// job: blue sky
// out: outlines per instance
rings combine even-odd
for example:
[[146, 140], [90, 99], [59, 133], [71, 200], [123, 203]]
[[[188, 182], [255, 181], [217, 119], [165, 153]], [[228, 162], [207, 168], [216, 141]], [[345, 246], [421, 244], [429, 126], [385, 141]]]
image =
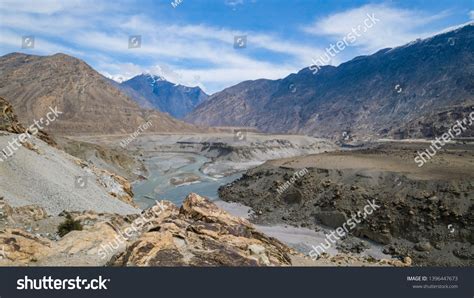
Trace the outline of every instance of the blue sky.
[[[175, 8], [169, 0], [115, 1], [87, 0], [29, 0], [0, 0], [0, 55], [15, 52], [45, 55], [61, 52], [75, 56], [84, 60], [101, 73], [116, 80], [125, 79], [144, 72], [160, 75], [175, 83], [202, 87], [209, 94], [245, 80], [264, 78], [273, 79], [282, 78], [312, 64], [313, 59], [320, 57], [330, 45], [342, 40], [351, 30], [364, 22], [369, 14], [380, 20], [360, 35], [355, 41], [333, 56], [328, 64], [337, 65], [356, 56], [370, 54], [382, 48], [398, 46], [416, 39], [430, 36], [455, 26], [474, 21], [474, 0], [444, 0], [384, 1], [270, 0], [181, 0], [175, 0]], [[128, 49], [129, 35], [140, 35], [143, 41], [140, 48]], [[238, 35], [247, 35], [247, 47], [240, 49], [234, 49], [234, 37]], [[35, 48], [22, 50], [22, 36], [35, 36]]]

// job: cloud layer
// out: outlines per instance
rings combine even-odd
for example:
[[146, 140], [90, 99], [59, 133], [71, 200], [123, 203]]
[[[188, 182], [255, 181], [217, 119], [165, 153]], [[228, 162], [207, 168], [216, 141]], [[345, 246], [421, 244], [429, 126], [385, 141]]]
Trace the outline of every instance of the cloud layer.
[[[444, 11], [434, 15], [385, 5], [367, 5], [327, 14], [306, 25], [295, 24], [295, 36], [284, 36], [270, 30], [246, 30], [230, 28], [216, 24], [205, 24], [193, 22], [164, 22], [151, 16], [130, 2], [106, 5], [105, 1], [77, 0], [62, 1], [58, 0], [27, 1], [3, 0], [0, 6], [0, 47], [3, 53], [20, 50], [22, 35], [35, 35], [35, 49], [29, 52], [36, 54], [50, 54], [61, 52], [80, 57], [104, 74], [112, 78], [126, 79], [143, 72], [158, 74], [176, 83], [202, 86], [207, 92], [213, 92], [244, 80], [264, 78], [273, 79], [281, 78], [311, 64], [312, 58], [320, 56], [330, 43], [342, 38], [370, 14], [375, 14], [381, 21], [366, 34], [358, 38], [352, 49], [347, 50], [351, 56], [401, 44], [432, 33], [423, 29], [424, 26], [448, 16], [450, 12]], [[236, 35], [247, 35], [248, 45], [243, 49], [236, 49], [232, 46]], [[135, 34], [141, 35], [142, 43], [140, 48], [129, 49], [128, 37]], [[246, 5], [245, 1], [226, 0], [225, 4], [232, 7]], [[341, 63], [342, 57], [335, 57], [331, 63]], [[316, 35], [318, 40], [307, 38]], [[170, 11], [176, 9], [169, 6]]]

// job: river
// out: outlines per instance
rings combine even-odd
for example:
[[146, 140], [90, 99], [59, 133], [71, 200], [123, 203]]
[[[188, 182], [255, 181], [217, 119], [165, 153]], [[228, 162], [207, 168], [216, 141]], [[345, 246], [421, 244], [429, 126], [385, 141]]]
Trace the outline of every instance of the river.
[[213, 201], [218, 199], [218, 188], [241, 177], [242, 173], [239, 173], [224, 177], [212, 177], [204, 174], [199, 170], [202, 165], [211, 160], [201, 155], [190, 153], [157, 153], [157, 155], [146, 160], [145, 165], [149, 174], [147, 180], [134, 182], [133, 191], [135, 195], [135, 200], [139, 207], [143, 209], [147, 208], [154, 204], [156, 200], [168, 200], [180, 206], [189, 193], [194, 192], [207, 197]]

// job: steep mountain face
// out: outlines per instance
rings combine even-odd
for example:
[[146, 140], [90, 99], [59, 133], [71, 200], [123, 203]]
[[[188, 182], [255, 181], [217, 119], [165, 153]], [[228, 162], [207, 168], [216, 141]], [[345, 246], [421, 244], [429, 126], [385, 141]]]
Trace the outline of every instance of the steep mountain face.
[[121, 89], [137, 101], [140, 106], [144, 108], [154, 108], [167, 113], [176, 118], [182, 118], [193, 110], [197, 106], [208, 98], [208, 95], [202, 91], [199, 87], [188, 87], [171, 83], [158, 76], [147, 74], [143, 74], [134, 77], [120, 84]]
[[[466, 117], [474, 105], [474, 23], [461, 28], [423, 40], [416, 41], [401, 47], [381, 50], [373, 55], [358, 57], [337, 67], [327, 66], [323, 67], [316, 72], [309, 68], [304, 69], [281, 80], [261, 80], [244, 82], [224, 90], [212, 96], [184, 119], [193, 123], [221, 126], [251, 126], [267, 132], [285, 132], [300, 133], [340, 140], [348, 140], [387, 137], [405, 138], [414, 137], [429, 137], [451, 125], [450, 120]], [[423, 126], [418, 128], [415, 124], [422, 120]]]
[[6, 98], [14, 107], [22, 123], [28, 126], [45, 117], [51, 108], [55, 108], [62, 113], [44, 129], [62, 134], [89, 133], [127, 133], [136, 131], [139, 126], [148, 121], [153, 122], [150, 131], [196, 131], [195, 127], [176, 120], [160, 112], [142, 109], [124, 93], [84, 62], [76, 58], [62, 54], [57, 54], [50, 56], [37, 56], [17, 53], [13, 53], [0, 57], [0, 95]]

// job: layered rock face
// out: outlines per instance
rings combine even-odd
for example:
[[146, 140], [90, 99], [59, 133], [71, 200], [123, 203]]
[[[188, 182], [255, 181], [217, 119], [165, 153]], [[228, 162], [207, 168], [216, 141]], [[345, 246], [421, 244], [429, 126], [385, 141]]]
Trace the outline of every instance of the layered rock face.
[[186, 199], [180, 209], [173, 205], [169, 205], [166, 215], [153, 222], [145, 233], [112, 260], [110, 264], [117, 266], [274, 266], [291, 265], [288, 247], [276, 240], [257, 232], [249, 222], [243, 219], [232, 216], [206, 199], [195, 194], [190, 194]]
[[[213, 203], [195, 194], [190, 194], [180, 209], [169, 202], [160, 202], [159, 212], [149, 212], [153, 207], [140, 215], [121, 216], [109, 214], [98, 214], [94, 212], [72, 212], [74, 219], [80, 221], [84, 226], [83, 231], [72, 231], [59, 240], [49, 232], [41, 231], [62, 220], [48, 215], [43, 210], [38, 220], [22, 216], [26, 212], [5, 203], [0, 204], [5, 215], [0, 220], [0, 227], [6, 228], [0, 232], [0, 244], [3, 248], [3, 254], [0, 258], [0, 265], [91, 266], [103, 265], [120, 266], [284, 266], [291, 265], [290, 254], [295, 254], [289, 248], [275, 239], [266, 236], [259, 232], [246, 220], [232, 216], [216, 207]], [[33, 223], [35, 234], [25, 231], [24, 226]], [[110, 246], [114, 247], [115, 255], [106, 250]]]

